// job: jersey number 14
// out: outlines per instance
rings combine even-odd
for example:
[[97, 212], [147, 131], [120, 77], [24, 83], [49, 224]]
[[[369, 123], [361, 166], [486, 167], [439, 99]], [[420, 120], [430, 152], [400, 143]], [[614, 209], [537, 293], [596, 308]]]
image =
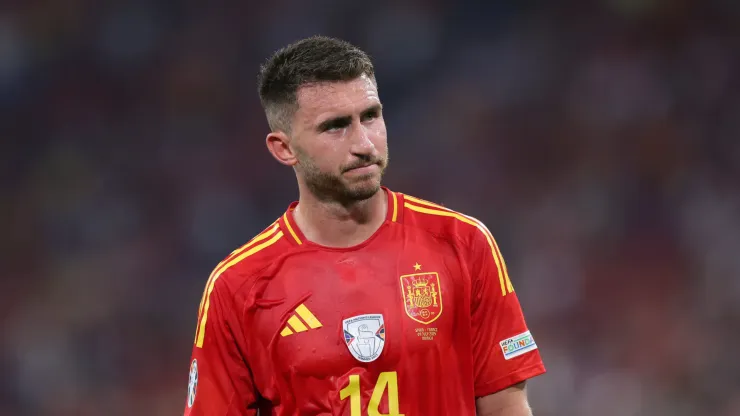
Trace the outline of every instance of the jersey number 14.
[[[397, 379], [397, 372], [380, 372], [368, 406], [368, 416], [405, 416], [399, 412], [398, 385]], [[348, 385], [340, 391], [340, 399], [344, 400], [349, 397], [350, 401], [351, 416], [361, 416], [361, 392], [360, 379], [359, 375], [350, 375]], [[387, 388], [389, 414], [382, 414], [378, 411], [381, 399]]]

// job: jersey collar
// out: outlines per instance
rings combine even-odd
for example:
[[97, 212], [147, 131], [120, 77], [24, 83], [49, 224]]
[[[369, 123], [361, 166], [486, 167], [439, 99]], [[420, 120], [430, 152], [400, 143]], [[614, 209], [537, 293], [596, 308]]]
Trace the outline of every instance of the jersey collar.
[[[384, 186], [380, 187], [386, 194], [388, 198], [388, 205], [385, 223], [369, 239], [357, 246], [339, 249], [324, 247], [325, 248], [339, 251], [356, 249], [359, 246], [364, 245], [371, 240], [384, 228], [387, 223], [400, 222], [403, 210], [403, 194], [392, 191]], [[298, 201], [293, 201], [279, 220], [281, 227], [284, 231], [288, 240], [291, 244], [300, 246], [305, 245], [320, 246], [309, 241], [302, 232], [296, 223], [293, 214], [295, 209], [298, 205]]]

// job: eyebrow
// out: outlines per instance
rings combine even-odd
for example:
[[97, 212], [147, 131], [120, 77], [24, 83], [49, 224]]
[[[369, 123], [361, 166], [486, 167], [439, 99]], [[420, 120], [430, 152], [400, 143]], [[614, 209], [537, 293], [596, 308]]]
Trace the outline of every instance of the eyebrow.
[[[317, 129], [320, 133], [332, 127], [337, 126], [345, 126], [351, 123], [352, 116], [348, 115], [345, 116], [333, 117], [326, 120], [317, 125]], [[368, 107], [360, 113], [361, 118], [369, 114], [374, 113], [380, 113], [382, 109], [382, 104], [378, 103], [372, 105]]]

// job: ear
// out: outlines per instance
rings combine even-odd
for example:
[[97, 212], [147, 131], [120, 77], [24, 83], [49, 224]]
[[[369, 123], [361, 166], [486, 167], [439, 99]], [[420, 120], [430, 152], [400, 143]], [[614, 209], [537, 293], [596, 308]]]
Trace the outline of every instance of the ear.
[[290, 139], [286, 133], [282, 131], [275, 131], [268, 134], [266, 138], [266, 144], [269, 151], [276, 160], [282, 164], [289, 166], [294, 166], [298, 161], [292, 149], [289, 144]]

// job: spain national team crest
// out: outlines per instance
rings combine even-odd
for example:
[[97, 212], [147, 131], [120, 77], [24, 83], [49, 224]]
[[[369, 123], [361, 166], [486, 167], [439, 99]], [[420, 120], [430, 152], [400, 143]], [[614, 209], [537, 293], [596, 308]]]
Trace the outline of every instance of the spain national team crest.
[[428, 272], [405, 275], [400, 277], [401, 289], [405, 307], [406, 314], [412, 319], [423, 324], [429, 324], [433, 322], [441, 316], [443, 308], [439, 277], [436, 272]]
[[366, 314], [356, 316], [343, 320], [343, 327], [344, 339], [347, 346], [352, 355], [358, 360], [362, 362], [371, 362], [377, 359], [382, 352], [385, 342], [385, 331], [384, 322], [382, 314]]

